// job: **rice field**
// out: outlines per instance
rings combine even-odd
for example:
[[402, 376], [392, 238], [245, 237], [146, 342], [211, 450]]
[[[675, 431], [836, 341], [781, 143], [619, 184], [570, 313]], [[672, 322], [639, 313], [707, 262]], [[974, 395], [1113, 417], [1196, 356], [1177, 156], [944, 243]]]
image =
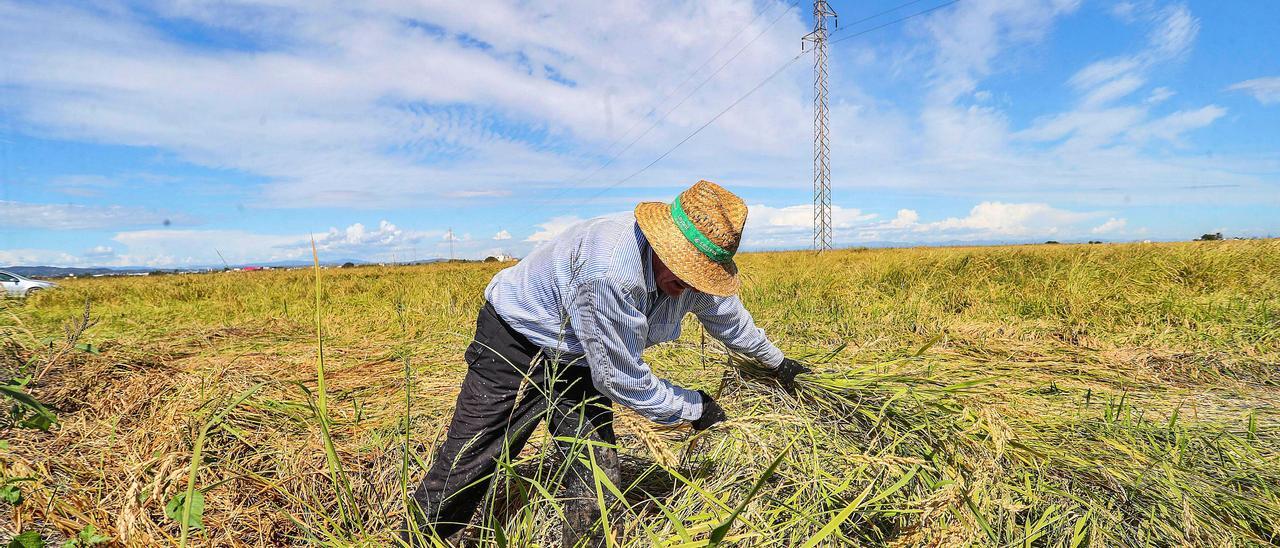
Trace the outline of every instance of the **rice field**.
[[[756, 378], [757, 364], [726, 354], [688, 317], [680, 341], [652, 348], [645, 357], [658, 372], [686, 386], [717, 394], [732, 420], [707, 432], [658, 428], [625, 411], [617, 415], [623, 482], [595, 485], [619, 496], [603, 523], [611, 546], [1175, 546], [1280, 546], [1280, 241], [1231, 241], [1164, 244], [1028, 246], [744, 254], [742, 300], [786, 353], [813, 366], [794, 396]], [[0, 305], [0, 360], [6, 413], [0, 423], [0, 538], [73, 545], [388, 545], [449, 418], [485, 284], [500, 267], [490, 262], [410, 266], [67, 280], [59, 290]], [[552, 440], [540, 432], [521, 456], [501, 464], [494, 492], [468, 532], [468, 542], [488, 546], [548, 546], [559, 540]]]

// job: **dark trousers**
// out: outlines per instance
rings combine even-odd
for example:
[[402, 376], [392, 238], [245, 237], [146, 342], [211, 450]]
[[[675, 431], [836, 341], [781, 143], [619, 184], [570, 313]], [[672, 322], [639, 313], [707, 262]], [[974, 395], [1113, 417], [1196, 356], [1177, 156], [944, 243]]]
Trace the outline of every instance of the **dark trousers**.
[[[555, 441], [563, 462], [556, 475], [561, 479], [564, 516], [564, 545], [594, 544], [604, 540], [597, 526], [600, 515], [593, 464], [618, 486], [619, 470], [612, 420], [612, 402], [594, 388], [586, 365], [562, 363], [548, 356], [502, 320], [488, 302], [478, 316], [475, 338], [464, 355], [469, 368], [461, 387], [453, 417], [446, 436], [425, 479], [413, 493], [420, 511], [411, 521], [445, 539], [464, 529], [489, 490], [498, 463], [517, 456], [538, 424], [545, 419], [554, 437], [579, 441]], [[608, 488], [602, 486], [606, 503], [614, 500]]]

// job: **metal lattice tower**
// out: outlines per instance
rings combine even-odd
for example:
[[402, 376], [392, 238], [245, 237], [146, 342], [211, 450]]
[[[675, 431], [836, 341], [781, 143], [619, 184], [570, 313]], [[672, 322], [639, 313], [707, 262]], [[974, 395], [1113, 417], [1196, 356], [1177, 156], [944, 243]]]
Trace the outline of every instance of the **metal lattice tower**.
[[828, 127], [827, 40], [828, 36], [827, 17], [835, 20], [836, 14], [826, 0], [814, 0], [814, 30], [804, 37], [803, 41], [812, 43], [814, 58], [814, 94], [813, 197], [814, 231], [813, 244], [815, 250], [820, 252], [831, 248], [832, 229], [830, 174], [829, 158], [830, 153]]

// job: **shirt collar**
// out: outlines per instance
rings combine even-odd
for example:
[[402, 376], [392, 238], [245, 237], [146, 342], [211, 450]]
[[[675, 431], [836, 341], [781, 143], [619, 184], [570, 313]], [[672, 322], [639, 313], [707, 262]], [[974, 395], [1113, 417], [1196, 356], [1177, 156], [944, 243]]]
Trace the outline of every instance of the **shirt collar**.
[[651, 293], [657, 290], [653, 266], [653, 256], [652, 249], [637, 222], [635, 226], [635, 233], [639, 243], [645, 288], [647, 293]]

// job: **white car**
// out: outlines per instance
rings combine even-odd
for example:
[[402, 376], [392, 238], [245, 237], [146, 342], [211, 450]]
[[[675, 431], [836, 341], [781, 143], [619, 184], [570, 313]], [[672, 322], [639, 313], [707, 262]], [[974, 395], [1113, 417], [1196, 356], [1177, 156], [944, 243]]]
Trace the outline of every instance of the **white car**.
[[11, 297], [26, 297], [36, 292], [57, 287], [55, 283], [27, 278], [12, 272], [0, 270], [0, 285], [3, 289], [3, 293]]

